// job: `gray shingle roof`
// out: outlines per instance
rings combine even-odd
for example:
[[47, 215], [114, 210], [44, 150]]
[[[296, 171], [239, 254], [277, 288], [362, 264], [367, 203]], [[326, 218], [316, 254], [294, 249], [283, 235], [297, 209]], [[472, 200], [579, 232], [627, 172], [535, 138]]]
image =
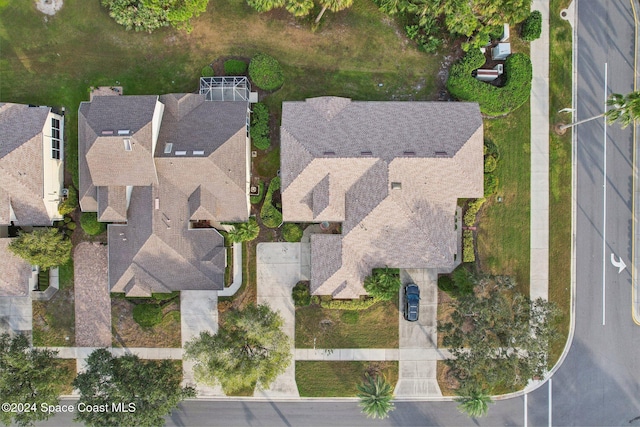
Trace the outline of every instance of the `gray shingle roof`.
[[29, 279], [31, 278], [31, 265], [21, 258], [14, 255], [8, 248], [11, 238], [0, 238], [0, 269], [0, 296], [26, 296], [28, 292]]
[[104, 222], [126, 222], [127, 216], [126, 187], [120, 186], [111, 186], [109, 187], [102, 186], [97, 187], [98, 207], [98, 220]]
[[346, 98], [323, 97], [300, 102], [284, 102], [281, 135], [281, 163], [283, 216], [285, 221], [296, 222], [342, 221], [342, 235], [313, 235], [311, 239], [311, 286], [313, 294], [330, 294], [338, 298], [353, 298], [366, 293], [362, 285], [364, 279], [375, 267], [423, 268], [452, 266], [456, 250], [454, 214], [458, 198], [481, 197], [483, 193], [483, 144], [482, 121], [477, 103], [390, 102], [354, 102]]
[[51, 109], [47, 107], [30, 107], [22, 104], [0, 103], [0, 224], [10, 224], [10, 205], [16, 216], [16, 225], [50, 225], [51, 221], [43, 201], [43, 129], [47, 121], [47, 117]]

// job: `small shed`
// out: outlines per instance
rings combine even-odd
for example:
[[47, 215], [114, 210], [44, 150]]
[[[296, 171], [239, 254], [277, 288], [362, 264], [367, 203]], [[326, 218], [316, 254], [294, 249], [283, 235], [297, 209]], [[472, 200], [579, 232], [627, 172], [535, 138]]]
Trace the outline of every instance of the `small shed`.
[[493, 48], [492, 51], [492, 59], [495, 60], [505, 60], [511, 53], [511, 48], [510, 43], [498, 43], [498, 45]]

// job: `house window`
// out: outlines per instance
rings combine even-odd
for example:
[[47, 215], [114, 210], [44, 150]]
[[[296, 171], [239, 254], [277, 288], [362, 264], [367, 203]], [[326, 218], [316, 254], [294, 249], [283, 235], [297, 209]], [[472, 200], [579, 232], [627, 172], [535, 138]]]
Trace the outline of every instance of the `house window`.
[[60, 120], [53, 118], [51, 120], [51, 155], [52, 159], [60, 159], [61, 155], [61, 147], [60, 142], [61, 144], [60, 129]]
[[126, 151], [131, 151], [132, 149], [131, 140], [129, 139], [123, 139], [124, 145], [125, 152]]

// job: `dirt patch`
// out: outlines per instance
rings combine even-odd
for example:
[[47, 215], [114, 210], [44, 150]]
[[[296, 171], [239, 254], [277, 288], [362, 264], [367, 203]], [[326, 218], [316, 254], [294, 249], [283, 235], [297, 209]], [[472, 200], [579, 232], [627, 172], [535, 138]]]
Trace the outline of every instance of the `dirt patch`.
[[163, 321], [159, 324], [151, 328], [143, 328], [134, 321], [133, 316], [133, 309], [136, 304], [124, 298], [115, 297], [111, 299], [113, 344], [114, 347], [135, 347], [158, 348], [177, 348], [181, 347], [181, 331], [179, 299], [177, 298], [163, 306]]
[[450, 369], [443, 361], [439, 360], [437, 363], [437, 380], [443, 396], [456, 396], [455, 390], [460, 386], [458, 382], [450, 373]]
[[63, 4], [63, 0], [36, 0], [36, 8], [41, 12], [47, 15], [54, 15], [62, 8]]
[[[445, 292], [439, 289], [438, 290], [438, 298], [437, 321], [437, 325], [441, 325], [451, 320], [451, 315], [454, 311], [453, 304], [453, 299]], [[438, 348], [443, 347], [443, 341], [445, 334], [442, 332], [438, 332]]]
[[45, 302], [33, 301], [32, 305], [33, 309], [33, 344], [37, 346], [75, 346], [74, 290], [73, 286], [65, 289], [60, 289], [49, 301]]

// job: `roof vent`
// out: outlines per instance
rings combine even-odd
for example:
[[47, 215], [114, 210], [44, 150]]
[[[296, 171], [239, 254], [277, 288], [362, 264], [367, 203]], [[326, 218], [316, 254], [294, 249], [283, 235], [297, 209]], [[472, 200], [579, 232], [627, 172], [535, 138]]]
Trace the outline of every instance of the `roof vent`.
[[447, 152], [445, 151], [436, 151], [435, 154], [436, 157], [447, 157]]
[[323, 154], [326, 156], [334, 156], [337, 154], [333, 151], [325, 151]]
[[372, 151], [361, 151], [360, 155], [361, 154], [363, 156], [371, 156], [373, 155]]
[[128, 135], [130, 134], [130, 130], [126, 129], [128, 130], [118, 130], [118, 134], [119, 136]]
[[185, 151], [176, 151], [175, 154], [177, 156], [182, 156], [186, 155], [187, 152]]
[[392, 182], [391, 185], [391, 189], [394, 190], [398, 190], [402, 188], [400, 182]]
[[125, 139], [123, 139], [124, 147], [125, 151], [130, 151], [132, 150], [131, 139], [127, 138]]
[[195, 150], [191, 153], [193, 153], [193, 155], [204, 155], [204, 150]]
[[173, 144], [171, 143], [167, 143], [165, 144], [164, 153], [166, 154], [170, 154], [172, 151]]
[[113, 135], [114, 133], [114, 131], [112, 130], [102, 130], [101, 133], [101, 135]]
[[404, 155], [407, 156], [415, 156], [416, 154], [416, 152], [414, 151], [404, 151]]

